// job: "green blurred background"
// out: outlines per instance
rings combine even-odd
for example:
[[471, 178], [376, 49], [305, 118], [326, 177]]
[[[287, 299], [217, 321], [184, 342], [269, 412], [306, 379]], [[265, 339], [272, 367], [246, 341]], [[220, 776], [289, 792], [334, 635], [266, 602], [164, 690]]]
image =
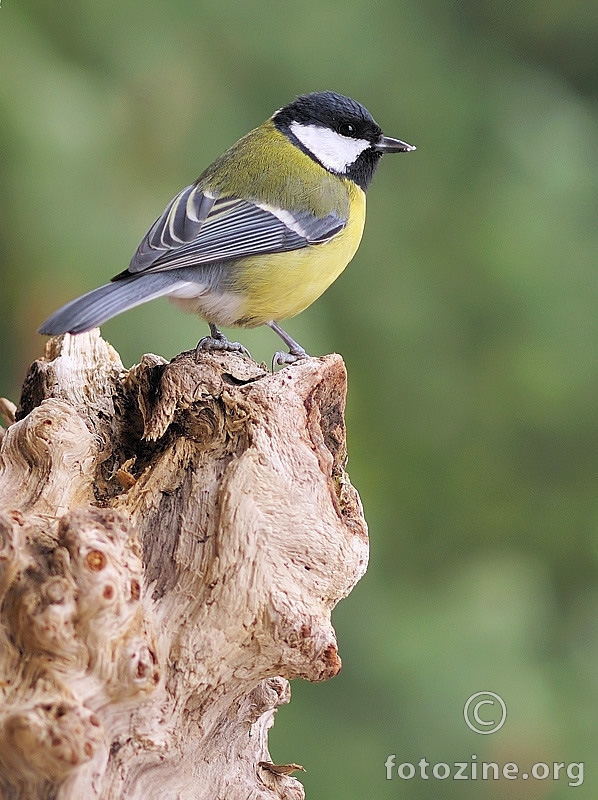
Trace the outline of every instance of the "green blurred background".
[[[26, 368], [44, 349], [35, 328], [53, 309], [125, 268], [142, 235], [172, 196], [233, 141], [301, 92], [332, 88], [363, 101], [387, 133], [418, 145], [417, 153], [384, 159], [369, 195], [369, 217], [363, 244], [349, 269], [315, 305], [285, 327], [313, 353], [341, 352], [348, 366], [349, 473], [362, 498], [371, 533], [371, 566], [365, 578], [333, 614], [345, 668], [335, 680], [316, 686], [294, 681], [292, 704], [281, 710], [270, 738], [274, 761], [303, 763], [308, 798], [595, 798], [598, 788], [598, 313], [598, 4], [593, 0], [520, 0], [516, 3], [481, 0], [304, 0], [300, 3], [161, 0], [1, 1], [0, 22], [0, 393], [16, 401]], [[390, 753], [400, 762], [509, 761], [586, 762], [584, 785], [570, 788], [567, 778], [526, 781], [385, 780], [384, 762]], [[102, 331], [130, 366], [148, 351], [170, 357], [193, 346], [207, 328], [161, 300], [107, 323]], [[507, 724], [493, 736], [478, 736], [465, 725], [461, 711], [468, 696], [482, 689], [500, 693], [508, 706]], [[271, 331], [257, 330], [240, 336], [258, 360], [268, 360], [279, 344]]]

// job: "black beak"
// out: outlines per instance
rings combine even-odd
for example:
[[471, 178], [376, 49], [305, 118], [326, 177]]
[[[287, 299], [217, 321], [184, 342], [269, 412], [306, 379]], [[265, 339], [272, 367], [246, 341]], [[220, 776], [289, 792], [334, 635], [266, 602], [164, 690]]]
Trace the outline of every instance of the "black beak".
[[373, 149], [378, 152], [383, 153], [408, 152], [416, 150], [416, 147], [398, 139], [393, 138], [382, 135], [378, 141], [378, 142], [373, 145]]

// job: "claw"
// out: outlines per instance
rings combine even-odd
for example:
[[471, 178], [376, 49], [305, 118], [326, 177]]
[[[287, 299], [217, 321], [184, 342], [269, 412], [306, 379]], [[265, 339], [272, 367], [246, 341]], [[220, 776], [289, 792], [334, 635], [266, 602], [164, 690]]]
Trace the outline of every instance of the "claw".
[[302, 359], [309, 358], [309, 355], [302, 346], [293, 339], [274, 321], [266, 323], [271, 329], [275, 331], [289, 348], [289, 353], [278, 351], [274, 354], [272, 361], [272, 373], [276, 365], [284, 365], [293, 364]]
[[310, 358], [306, 351], [302, 349], [301, 352], [288, 352], [278, 351], [273, 355], [272, 362], [272, 371], [273, 373], [276, 365], [281, 366], [293, 364], [303, 359]]
[[251, 358], [251, 355], [245, 346], [238, 342], [231, 342], [225, 336], [216, 326], [210, 323], [210, 327], [211, 335], [204, 337], [198, 342], [195, 352], [195, 360], [199, 361], [199, 354], [203, 351], [221, 351], [236, 352]]

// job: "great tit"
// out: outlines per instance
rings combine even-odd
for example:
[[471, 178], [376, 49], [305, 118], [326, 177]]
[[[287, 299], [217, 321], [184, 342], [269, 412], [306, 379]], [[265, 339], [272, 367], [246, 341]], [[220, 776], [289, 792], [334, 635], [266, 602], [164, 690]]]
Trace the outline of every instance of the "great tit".
[[365, 219], [365, 194], [382, 154], [413, 151], [415, 147], [384, 134], [369, 112], [353, 99], [328, 91], [301, 95], [223, 153], [194, 182], [176, 195], [145, 235], [126, 270], [115, 276], [111, 282], [68, 303], [48, 318], [38, 330], [43, 334], [80, 333], [91, 329], [122, 312], [163, 295], [208, 322], [211, 335], [201, 339], [196, 349], [247, 351], [239, 342], [229, 342], [217, 326], [253, 327], [266, 324], [280, 336], [290, 352], [274, 354], [277, 364], [291, 363], [308, 355], [276, 322], [294, 316], [314, 302], [342, 272], [355, 253], [361, 240]]

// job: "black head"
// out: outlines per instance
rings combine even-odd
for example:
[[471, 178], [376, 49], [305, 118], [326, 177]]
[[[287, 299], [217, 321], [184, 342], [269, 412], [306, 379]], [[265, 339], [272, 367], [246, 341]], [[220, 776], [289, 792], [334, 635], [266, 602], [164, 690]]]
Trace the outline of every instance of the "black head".
[[349, 178], [365, 190], [369, 185], [380, 157], [385, 152], [407, 152], [415, 148], [401, 141], [384, 136], [380, 127], [363, 105], [348, 97], [327, 91], [298, 96], [293, 102], [276, 112], [272, 117], [274, 124], [311, 158], [329, 171]]

